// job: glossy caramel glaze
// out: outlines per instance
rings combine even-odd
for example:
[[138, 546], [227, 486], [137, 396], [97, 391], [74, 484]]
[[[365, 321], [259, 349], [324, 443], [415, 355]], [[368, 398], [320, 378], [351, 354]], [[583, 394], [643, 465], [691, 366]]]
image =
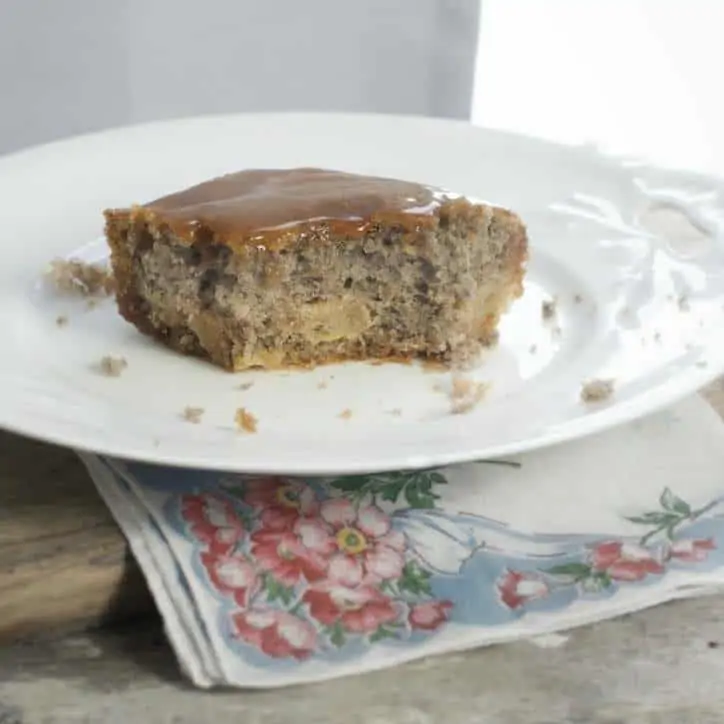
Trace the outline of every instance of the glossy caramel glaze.
[[132, 209], [107, 212], [107, 216], [129, 215], [133, 218], [141, 217], [156, 225], [167, 225], [177, 236], [190, 242], [211, 234], [215, 241], [233, 246], [241, 244], [278, 245], [310, 230], [324, 228], [330, 235], [359, 238], [375, 224], [394, 225], [410, 232], [436, 224], [436, 211], [445, 197], [435, 189], [411, 182], [311, 168], [285, 170], [249, 170], [223, 176]]

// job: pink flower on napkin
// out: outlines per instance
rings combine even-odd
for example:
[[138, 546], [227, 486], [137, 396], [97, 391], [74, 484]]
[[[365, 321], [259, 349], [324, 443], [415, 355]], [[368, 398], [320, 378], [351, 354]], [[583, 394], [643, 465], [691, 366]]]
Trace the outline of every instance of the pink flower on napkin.
[[326, 575], [330, 556], [336, 548], [324, 523], [316, 519], [299, 518], [289, 530], [283, 531], [264, 527], [251, 534], [251, 552], [260, 568], [270, 573], [283, 585], [293, 586], [303, 577], [308, 581], [315, 581]]
[[706, 539], [682, 539], [674, 541], [670, 546], [668, 550], [669, 556], [687, 562], [700, 562], [706, 560], [709, 551], [716, 549], [716, 544], [711, 537]]
[[231, 551], [244, 536], [244, 527], [230, 501], [221, 496], [211, 494], [197, 495], [189, 494], [182, 497], [181, 512], [184, 519], [189, 523], [192, 534], [200, 541], [204, 543], [212, 550], [219, 554]]
[[238, 554], [217, 554], [209, 552], [201, 552], [200, 559], [202, 564], [213, 587], [220, 593], [233, 597], [237, 604], [245, 607], [251, 599], [260, 588], [260, 581], [255, 567], [245, 556]]
[[408, 621], [412, 629], [430, 631], [437, 629], [448, 620], [449, 613], [453, 606], [451, 601], [426, 601], [411, 606], [408, 616]]
[[231, 616], [233, 629], [236, 636], [259, 649], [270, 657], [283, 658], [293, 657], [298, 660], [306, 659], [313, 653], [317, 645], [317, 635], [313, 626], [297, 616], [285, 611], [267, 608], [233, 612]]
[[243, 496], [245, 503], [260, 510], [260, 520], [265, 527], [280, 530], [288, 529], [301, 517], [310, 517], [317, 514], [319, 507], [312, 488], [301, 481], [292, 480], [279, 477], [255, 478], [245, 481]]
[[372, 585], [365, 585], [350, 587], [332, 580], [327, 580], [314, 584], [307, 589], [302, 600], [309, 605], [310, 615], [325, 626], [332, 626], [339, 622], [346, 631], [361, 634], [372, 633], [385, 624], [395, 621], [398, 616], [398, 610], [393, 600], [383, 594]]
[[344, 498], [332, 498], [321, 504], [320, 516], [328, 525], [335, 549], [329, 560], [328, 577], [344, 585], [355, 586], [363, 581], [372, 582], [396, 579], [401, 576], [405, 562], [405, 539], [403, 534], [392, 529], [390, 517], [375, 505], [355, 506], [352, 501]]
[[648, 574], [660, 574], [664, 572], [664, 568], [660, 561], [656, 560], [647, 548], [633, 543], [626, 543], [619, 541], [607, 541], [596, 545], [591, 552], [591, 566], [598, 571], [604, 571], [612, 580], [623, 581], [636, 581], [644, 579]]
[[515, 609], [520, 607], [530, 600], [542, 598], [548, 595], [549, 588], [545, 581], [536, 575], [508, 569], [495, 583], [501, 600], [508, 608]]

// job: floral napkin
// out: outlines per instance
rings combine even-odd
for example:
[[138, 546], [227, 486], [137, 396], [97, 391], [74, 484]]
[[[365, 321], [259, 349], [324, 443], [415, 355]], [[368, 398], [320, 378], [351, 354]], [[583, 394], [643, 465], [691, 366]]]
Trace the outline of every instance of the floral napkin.
[[315, 479], [260, 477], [160, 467], [82, 455], [85, 464], [128, 539], [164, 619], [167, 635], [186, 674], [196, 686], [272, 687], [326, 679], [392, 666], [421, 657], [560, 631], [678, 598], [712, 591], [724, 585], [724, 424], [703, 401], [696, 397], [666, 411], [599, 436], [516, 457], [433, 470]]

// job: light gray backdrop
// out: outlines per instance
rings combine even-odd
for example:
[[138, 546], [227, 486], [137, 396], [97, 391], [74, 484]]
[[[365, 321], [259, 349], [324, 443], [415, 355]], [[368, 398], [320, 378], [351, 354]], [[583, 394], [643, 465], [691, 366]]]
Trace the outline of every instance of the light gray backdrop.
[[480, 0], [0, 0], [0, 153], [65, 136], [116, 125], [194, 114], [254, 110], [339, 110], [469, 117], [477, 42]]

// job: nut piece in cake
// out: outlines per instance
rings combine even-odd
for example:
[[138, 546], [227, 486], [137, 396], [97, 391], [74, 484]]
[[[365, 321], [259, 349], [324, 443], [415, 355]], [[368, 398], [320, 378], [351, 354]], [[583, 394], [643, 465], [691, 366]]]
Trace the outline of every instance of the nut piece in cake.
[[416, 183], [315, 169], [250, 170], [218, 178], [141, 206], [104, 212], [120, 314], [140, 330], [180, 352], [201, 357], [229, 370], [306, 366], [351, 359], [429, 359], [448, 363], [469, 351], [494, 342], [499, 317], [521, 292], [528, 238], [522, 221], [510, 211], [460, 198]]

